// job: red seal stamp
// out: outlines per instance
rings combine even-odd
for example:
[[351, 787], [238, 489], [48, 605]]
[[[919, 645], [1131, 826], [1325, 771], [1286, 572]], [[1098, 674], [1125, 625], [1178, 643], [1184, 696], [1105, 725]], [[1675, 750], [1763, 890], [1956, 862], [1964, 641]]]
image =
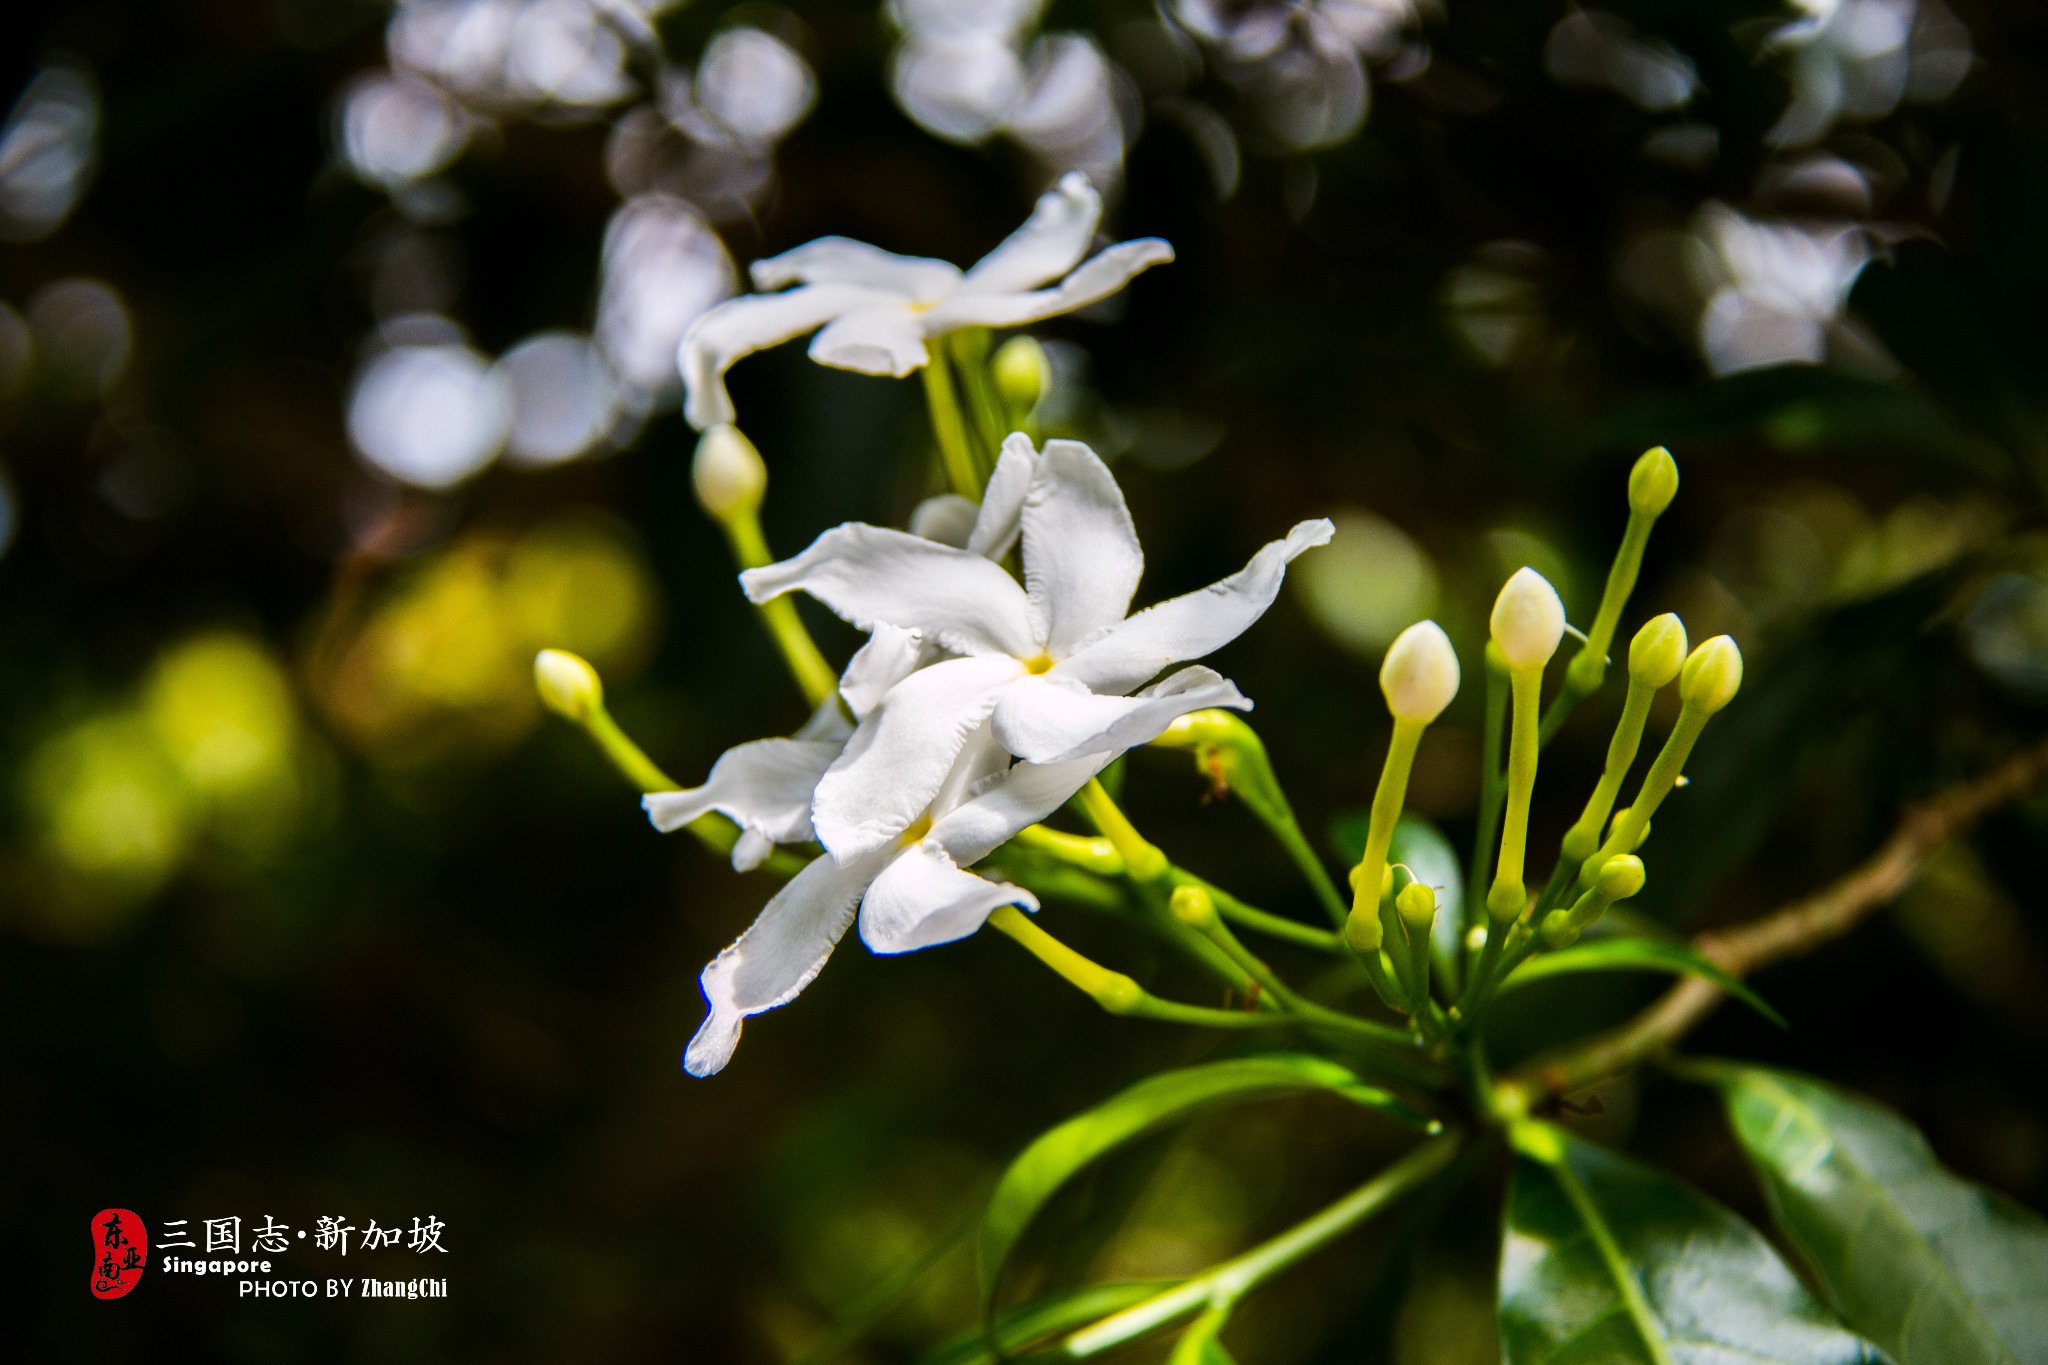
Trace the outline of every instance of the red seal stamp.
[[126, 1209], [105, 1209], [94, 1216], [89, 1229], [93, 1247], [93, 1260], [90, 1281], [92, 1294], [99, 1299], [116, 1299], [124, 1296], [134, 1288], [146, 1266], [148, 1246], [147, 1232], [140, 1216]]

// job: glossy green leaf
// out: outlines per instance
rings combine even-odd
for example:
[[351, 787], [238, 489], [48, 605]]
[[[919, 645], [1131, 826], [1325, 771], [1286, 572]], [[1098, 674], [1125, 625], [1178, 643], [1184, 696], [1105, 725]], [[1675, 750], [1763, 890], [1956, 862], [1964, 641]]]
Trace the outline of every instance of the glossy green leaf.
[[1715, 1065], [1701, 1070], [1721, 1087], [1733, 1128], [1763, 1179], [1774, 1219], [1810, 1264], [1824, 1291], [1846, 1320], [1906, 1365], [2035, 1365], [2048, 1360], [2048, 1223], [2007, 1200], [1953, 1175], [1939, 1164], [1921, 1134], [1897, 1114], [1807, 1077], [1757, 1068]]
[[[1096, 1285], [1060, 1292], [1015, 1308], [997, 1318], [994, 1333], [1006, 1359], [1026, 1358], [1030, 1346], [1107, 1317], [1172, 1288], [1176, 1280], [1148, 1280]], [[960, 1337], [921, 1358], [918, 1365], [994, 1365], [998, 1358], [990, 1348], [988, 1336], [978, 1331]]]
[[1220, 1341], [1220, 1332], [1229, 1320], [1229, 1309], [1213, 1308], [1202, 1314], [1183, 1332], [1167, 1361], [1167, 1365], [1235, 1365], [1234, 1359]]
[[1700, 976], [1782, 1027], [1788, 1027], [1782, 1016], [1747, 985], [1682, 942], [1634, 937], [1615, 937], [1582, 942], [1559, 951], [1542, 953], [1525, 961], [1501, 985], [1502, 992], [1545, 979], [1581, 972], [1641, 970]]
[[1505, 1365], [1873, 1365], [1883, 1359], [1868, 1343], [1845, 1329], [1804, 1287], [1758, 1232], [1707, 1197], [1655, 1171], [1575, 1139], [1555, 1127], [1530, 1123], [1517, 1129], [1518, 1155], [1510, 1188], [1500, 1270], [1499, 1319]]
[[1038, 1137], [1006, 1170], [990, 1199], [979, 1239], [984, 1316], [992, 1309], [1002, 1270], [1028, 1225], [1055, 1193], [1084, 1168], [1117, 1148], [1167, 1124], [1221, 1104], [1294, 1093], [1323, 1091], [1424, 1127], [1426, 1121], [1388, 1092], [1364, 1082], [1348, 1068], [1322, 1058], [1302, 1054], [1276, 1053], [1210, 1063], [1154, 1075]]

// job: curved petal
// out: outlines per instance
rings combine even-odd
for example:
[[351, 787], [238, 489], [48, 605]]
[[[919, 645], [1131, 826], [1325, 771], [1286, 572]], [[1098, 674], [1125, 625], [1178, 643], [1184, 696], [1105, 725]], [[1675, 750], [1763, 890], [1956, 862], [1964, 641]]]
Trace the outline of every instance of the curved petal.
[[998, 562], [1007, 556], [1019, 537], [1023, 506], [1037, 469], [1039, 457], [1028, 436], [1018, 431], [1005, 439], [985, 490], [974, 527], [964, 548]]
[[1013, 885], [993, 882], [958, 867], [944, 848], [927, 839], [903, 849], [869, 887], [859, 910], [860, 935], [869, 948], [879, 954], [904, 953], [956, 940], [974, 933], [996, 908], [1010, 903], [1038, 910], [1038, 900], [1028, 891]]
[[857, 730], [841, 758], [829, 768], [818, 784], [811, 815], [819, 840], [841, 863], [862, 857], [899, 837], [930, 808], [969, 740], [994, 707], [1001, 687], [1023, 675], [1022, 665], [1008, 656], [983, 656], [944, 661], [918, 671], [890, 690]]
[[970, 326], [1011, 327], [1077, 310], [1116, 292], [1148, 267], [1173, 260], [1172, 247], [1161, 239], [1139, 239], [1112, 246], [1087, 262], [1054, 288], [1022, 293], [975, 293], [964, 291], [917, 316], [926, 337]]
[[882, 622], [918, 631], [947, 649], [960, 654], [1002, 653], [1026, 658], [1038, 651], [1022, 587], [997, 565], [979, 555], [947, 547], [904, 532], [849, 522], [826, 532], [794, 558], [741, 573], [740, 582], [749, 599], [759, 604], [790, 591], [805, 591], [842, 618], [865, 630]]
[[882, 859], [872, 859], [842, 868], [827, 856], [813, 860], [771, 899], [750, 927], [703, 970], [700, 981], [711, 1011], [684, 1052], [684, 1069], [699, 1078], [717, 1073], [729, 1062], [746, 1018], [789, 1002], [814, 979], [853, 919], [858, 902], [882, 867]]
[[736, 871], [747, 872], [757, 869], [772, 853], [775, 846], [771, 840], [753, 830], [743, 830], [735, 843], [732, 853], [732, 865]]
[[722, 376], [740, 357], [811, 332], [844, 313], [889, 302], [892, 296], [876, 290], [848, 285], [815, 285], [777, 294], [748, 295], [721, 303], [699, 316], [681, 339], [677, 361], [689, 393], [684, 411], [692, 426], [702, 430], [734, 419], [735, 414]]
[[1067, 273], [1081, 261], [1093, 239], [1101, 211], [1100, 195], [1080, 171], [1070, 171], [1039, 198], [1026, 222], [966, 273], [962, 292], [1007, 294], [1034, 288]]
[[1125, 620], [1143, 568], [1143, 556], [1125, 500], [1111, 472], [1088, 446], [1075, 441], [1047, 441], [1022, 511], [1023, 559], [1028, 602], [1048, 651], [1055, 659], [1064, 657], [1084, 640]]
[[914, 315], [900, 300], [889, 304], [863, 308], [840, 316], [816, 335], [809, 348], [809, 356], [820, 364], [867, 374], [900, 378], [922, 368], [930, 359]]
[[749, 271], [756, 290], [777, 290], [791, 284], [853, 284], [897, 294], [907, 300], [928, 302], [949, 295], [962, 279], [961, 271], [949, 262], [928, 258], [902, 256], [849, 238], [828, 235], [773, 257], [755, 261]]
[[973, 501], [957, 493], [946, 492], [934, 495], [921, 501], [913, 511], [906, 526], [910, 533], [954, 548], [966, 548], [979, 516], [979, 508]]
[[1206, 588], [1145, 609], [1061, 661], [1046, 676], [1079, 682], [1096, 691], [1125, 693], [1175, 662], [1201, 657], [1236, 638], [1268, 609], [1279, 592], [1287, 564], [1307, 549], [1327, 543], [1335, 529], [1327, 519], [1318, 519], [1297, 524], [1286, 537], [1263, 546], [1243, 570]]
[[857, 719], [866, 717], [889, 690], [917, 669], [923, 661], [923, 640], [919, 632], [900, 628], [886, 623], [878, 623], [873, 629], [870, 638], [853, 656], [840, 680], [839, 693]]
[[843, 750], [841, 741], [770, 739], [743, 744], [725, 752], [713, 766], [705, 783], [696, 789], [647, 795], [642, 803], [655, 827], [667, 833], [678, 829], [712, 810], [720, 811], [746, 829], [776, 843], [798, 842], [812, 838], [810, 807], [818, 783]]
[[961, 867], [973, 864], [1015, 836], [1020, 830], [1045, 818], [1069, 800], [1115, 757], [1106, 753], [1064, 763], [1048, 765], [1018, 763], [972, 798], [936, 820], [925, 841], [939, 844]]
[[994, 731], [1010, 751], [1028, 762], [1057, 763], [1096, 754], [1114, 755], [1152, 740], [1183, 714], [1206, 708], [1251, 709], [1251, 704], [1230, 681], [1201, 665], [1180, 670], [1156, 686], [1130, 697], [1092, 693], [1078, 683], [1050, 678], [1028, 678], [1005, 690], [994, 712]]

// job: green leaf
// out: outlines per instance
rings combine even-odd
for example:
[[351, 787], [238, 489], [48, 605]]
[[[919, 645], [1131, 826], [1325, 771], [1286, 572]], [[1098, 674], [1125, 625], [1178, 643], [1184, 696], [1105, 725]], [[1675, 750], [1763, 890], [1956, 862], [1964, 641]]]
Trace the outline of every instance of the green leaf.
[[1967, 1365], [2048, 1361], [2048, 1224], [2018, 1206], [1943, 1169], [1916, 1128], [1888, 1110], [1807, 1077], [1769, 1070], [1716, 1064], [1698, 1069], [1723, 1092], [1732, 1126], [1761, 1176], [1776, 1224], [1809, 1262], [1825, 1293], [1848, 1321], [1905, 1365]]
[[1642, 970], [1695, 975], [1706, 979], [1783, 1028], [1789, 1026], [1780, 1014], [1743, 982], [1681, 942], [1633, 937], [1615, 937], [1584, 942], [1558, 951], [1542, 953], [1522, 963], [1500, 986], [1504, 992], [1539, 980], [1580, 972]]
[[1510, 1188], [1500, 1269], [1499, 1320], [1505, 1365], [1691, 1365], [1870, 1365], [1883, 1360], [1868, 1343], [1844, 1329], [1803, 1286], [1760, 1234], [1724, 1208], [1683, 1184], [1544, 1124], [1524, 1123], [1514, 1133], [1519, 1151]]
[[[1173, 1287], [1178, 1280], [1147, 1280], [1095, 1285], [1057, 1293], [1013, 1309], [998, 1318], [993, 1333], [1007, 1359], [1035, 1344], [1121, 1311]], [[978, 1330], [955, 1339], [920, 1359], [919, 1365], [992, 1365], [998, 1358], [989, 1348], [989, 1336]]]
[[1353, 1071], [1329, 1060], [1301, 1054], [1274, 1053], [1204, 1064], [1154, 1075], [1041, 1135], [1007, 1168], [990, 1199], [979, 1238], [984, 1318], [991, 1313], [1002, 1270], [1028, 1225], [1055, 1193], [1085, 1167], [1110, 1152], [1162, 1126], [1219, 1104], [1293, 1093], [1324, 1091], [1417, 1125], [1434, 1128], [1389, 1092], [1361, 1081]]
[[1230, 1311], [1227, 1306], [1207, 1310], [1183, 1332], [1167, 1361], [1167, 1365], [1235, 1365], [1234, 1359], [1220, 1341], [1220, 1331], [1229, 1321]]

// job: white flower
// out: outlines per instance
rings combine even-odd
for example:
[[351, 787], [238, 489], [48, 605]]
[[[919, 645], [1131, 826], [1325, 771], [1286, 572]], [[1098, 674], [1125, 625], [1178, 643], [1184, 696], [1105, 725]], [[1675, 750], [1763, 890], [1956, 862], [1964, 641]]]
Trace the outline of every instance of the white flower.
[[901, 378], [929, 362], [928, 340], [965, 327], [1012, 327], [1075, 310], [1113, 294], [1144, 269], [1172, 259], [1172, 247], [1157, 238], [1122, 242], [1083, 262], [1100, 217], [1100, 197], [1084, 176], [1071, 172], [1039, 200], [1027, 223], [965, 273], [947, 261], [899, 256], [846, 238], [825, 237], [751, 266], [753, 282], [763, 293], [730, 300], [699, 316], [681, 342], [677, 359], [689, 392], [685, 415], [699, 430], [735, 418], [722, 376], [742, 356], [817, 331], [808, 353], [822, 365]]
[[[955, 656], [918, 670], [890, 689], [819, 783], [812, 813], [817, 838], [843, 864], [890, 844], [926, 812], [971, 737], [988, 722], [1006, 750], [1031, 763], [1056, 764], [1146, 742], [1183, 709], [1250, 706], [1232, 684], [1205, 668], [1176, 673], [1168, 690], [1127, 695], [1175, 663], [1199, 657], [1233, 640], [1262, 615], [1276, 597], [1288, 562], [1333, 533], [1328, 520], [1305, 521], [1259, 551], [1244, 570], [1216, 584], [1126, 617], [1144, 562], [1121, 492], [1103, 463], [1083, 444], [1053, 440], [1036, 456], [1027, 438], [1015, 434], [1006, 442], [966, 549], [956, 549], [898, 531], [851, 523], [827, 531], [798, 557], [742, 574], [742, 586], [756, 603], [801, 589], [859, 628], [895, 625]], [[1025, 583], [1021, 585], [996, 563], [1021, 534]]]

